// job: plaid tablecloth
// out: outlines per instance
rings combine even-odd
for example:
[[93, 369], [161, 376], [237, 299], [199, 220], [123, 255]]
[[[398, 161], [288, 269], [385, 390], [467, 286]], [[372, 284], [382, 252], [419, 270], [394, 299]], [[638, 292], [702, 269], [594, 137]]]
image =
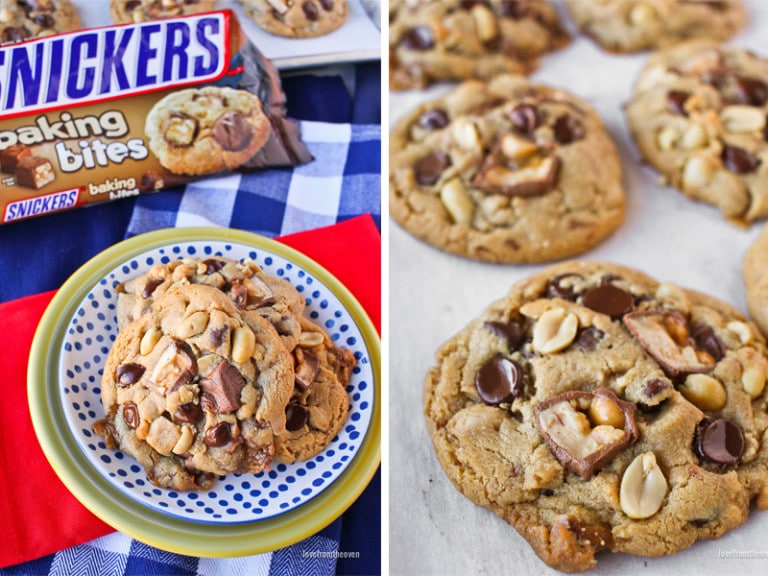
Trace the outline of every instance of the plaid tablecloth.
[[[298, 168], [210, 178], [181, 188], [52, 215], [0, 227], [0, 267], [18, 280], [0, 284], [0, 302], [56, 287], [86, 259], [122, 238], [168, 226], [211, 225], [243, 229], [271, 237], [330, 225], [368, 212], [380, 224], [380, 184], [381, 158], [380, 127], [376, 125], [336, 124], [302, 121], [302, 134], [316, 161]], [[117, 533], [38, 559], [0, 570], [0, 576], [22, 574], [37, 575], [186, 575], [335, 574], [344, 551], [338, 546], [344, 530], [339, 519], [318, 534], [292, 546], [266, 554], [232, 559], [211, 559], [182, 556], [158, 550]], [[379, 523], [378, 501], [366, 503], [367, 518], [357, 518], [355, 530], [369, 521]], [[379, 526], [370, 534], [379, 546]]]

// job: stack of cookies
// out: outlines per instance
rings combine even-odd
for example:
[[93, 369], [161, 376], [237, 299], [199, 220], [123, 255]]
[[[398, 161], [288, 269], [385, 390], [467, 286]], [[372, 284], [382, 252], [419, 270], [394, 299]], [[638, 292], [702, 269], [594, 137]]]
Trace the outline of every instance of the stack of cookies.
[[177, 490], [207, 490], [217, 477], [231, 473], [258, 473], [269, 469], [273, 461], [285, 463], [309, 459], [323, 450], [337, 434], [346, 419], [349, 402], [346, 390], [355, 361], [350, 351], [336, 347], [320, 327], [303, 317], [305, 301], [288, 281], [267, 274], [251, 261], [238, 262], [217, 256], [201, 259], [186, 258], [153, 265], [146, 273], [121, 285], [117, 305], [119, 331], [104, 368], [101, 390], [105, 418], [94, 425], [95, 431], [104, 437], [109, 447], [119, 449], [137, 459], [155, 486]]

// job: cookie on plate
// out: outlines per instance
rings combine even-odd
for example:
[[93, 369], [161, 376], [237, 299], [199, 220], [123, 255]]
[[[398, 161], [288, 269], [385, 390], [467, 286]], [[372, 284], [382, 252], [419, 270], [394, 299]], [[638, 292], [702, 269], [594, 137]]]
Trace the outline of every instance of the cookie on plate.
[[569, 42], [569, 37], [561, 26], [556, 10], [549, 2], [542, 0], [501, 1], [497, 0], [449, 2], [441, 0], [393, 0], [390, 4], [389, 44], [390, 48], [390, 87], [397, 90], [408, 89], [421, 89], [434, 82], [461, 80], [473, 78], [488, 79], [502, 73], [531, 73], [538, 65], [537, 57], [546, 52], [560, 48]]
[[209, 489], [215, 476], [230, 473], [256, 473], [269, 469], [274, 453], [274, 436], [285, 430], [285, 407], [293, 391], [294, 373], [289, 354], [271, 324], [257, 315], [244, 322], [234, 302], [218, 289], [200, 283], [174, 287], [153, 303], [151, 309], [120, 331], [109, 354], [102, 376], [101, 396], [106, 418], [94, 424], [95, 431], [106, 438], [108, 446], [119, 449], [137, 459], [154, 485], [177, 490]]
[[81, 25], [76, 9], [70, 0], [0, 0], [0, 44], [15, 43], [31, 38], [45, 36], [79, 29]]
[[271, 132], [270, 121], [263, 111], [259, 98], [247, 91], [210, 86], [202, 88], [190, 88], [170, 93], [155, 104], [146, 117], [145, 131], [149, 139], [149, 147], [166, 169], [178, 174], [196, 175], [214, 173], [221, 170], [237, 168], [257, 153], [267, 141]]
[[768, 372], [768, 352], [760, 332], [733, 307], [701, 293], [657, 281], [637, 271], [613, 264], [574, 261], [554, 266], [514, 285], [506, 297], [488, 306], [481, 316], [441, 346], [424, 385], [424, 411], [437, 458], [455, 487], [476, 504], [489, 509], [514, 526], [546, 564], [569, 573], [595, 567], [595, 553], [604, 550], [648, 556], [672, 555], [701, 539], [717, 538], [745, 521], [753, 501], [760, 510], [768, 508], [768, 406], [765, 383]]
[[161, 18], [168, 18], [211, 11], [215, 9], [215, 0], [110, 0], [110, 14], [113, 22], [117, 24], [149, 21]]
[[346, 419], [350, 400], [346, 391], [356, 360], [349, 350], [336, 347], [321, 327], [306, 319], [302, 319], [302, 336], [297, 346], [293, 351], [295, 381], [293, 394], [286, 407], [286, 431], [275, 438], [275, 460], [284, 463], [307, 460], [325, 449], [341, 429]]
[[580, 29], [605, 49], [613, 52], [624, 53], [662, 48], [690, 39], [697, 38], [715, 40], [724, 40], [734, 35], [745, 23], [747, 13], [741, 0], [714, 1], [710, 0], [567, 0], [566, 5]]
[[176, 286], [190, 284], [204, 284], [221, 290], [232, 300], [240, 311], [253, 311], [268, 320], [276, 329], [288, 351], [293, 350], [301, 334], [301, 320], [305, 305], [305, 300], [292, 284], [285, 279], [267, 274], [254, 262], [249, 260], [237, 261], [219, 256], [200, 258], [182, 258], [152, 265], [146, 273], [125, 282], [118, 287], [117, 318], [119, 327], [123, 327], [150, 309], [151, 303]]
[[705, 41], [698, 41], [680, 45], [653, 55], [638, 76], [632, 98], [625, 110], [629, 128], [643, 157], [662, 174], [663, 178], [691, 198], [718, 207], [726, 218], [739, 222], [747, 222], [768, 216], [768, 59], [742, 49]]
[[747, 307], [751, 318], [759, 327], [764, 335], [768, 335], [768, 226], [764, 226], [760, 234], [745, 253], [743, 261], [743, 277], [745, 286]]
[[341, 27], [347, 19], [348, 11], [348, 5], [347, 0], [238, 0], [243, 6], [246, 15], [261, 28], [272, 34], [289, 38], [309, 38], [325, 35]]
[[390, 210], [393, 218], [413, 235], [441, 249], [473, 259], [509, 263], [542, 262], [573, 256], [593, 247], [618, 227], [624, 217], [625, 197], [621, 181], [622, 171], [616, 149], [592, 106], [565, 91], [528, 82], [524, 77], [505, 75], [488, 82], [468, 80], [444, 97], [417, 107], [396, 124], [390, 137]]

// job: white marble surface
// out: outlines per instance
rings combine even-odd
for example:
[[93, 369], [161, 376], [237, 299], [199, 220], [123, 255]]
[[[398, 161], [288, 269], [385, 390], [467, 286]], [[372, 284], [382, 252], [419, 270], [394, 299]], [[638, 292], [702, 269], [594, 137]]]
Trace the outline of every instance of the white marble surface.
[[[390, 453], [390, 573], [407, 575], [526, 574], [558, 574], [544, 565], [514, 530], [491, 513], [471, 503], [452, 486], [434, 457], [422, 414], [422, 384], [438, 346], [476, 317], [486, 305], [505, 294], [512, 283], [539, 270], [544, 266], [505, 266], [476, 263], [441, 252], [413, 238], [392, 222], [389, 235], [390, 291], [389, 377]], [[534, 79], [574, 91], [597, 107], [620, 150], [625, 172], [624, 181], [628, 196], [628, 212], [623, 226], [608, 240], [583, 256], [588, 259], [612, 261], [639, 268], [659, 279], [698, 289], [723, 299], [746, 312], [741, 272], [741, 257], [763, 224], [742, 230], [724, 221], [715, 208], [689, 201], [673, 188], [658, 185], [655, 171], [641, 163], [625, 127], [621, 106], [629, 98], [630, 86], [648, 55], [616, 56], [606, 54], [580, 36], [569, 47], [544, 59]], [[654, 559], [603, 553], [593, 574], [699, 575], [719, 573], [768, 574], [768, 512], [755, 512], [746, 524], [716, 541], [702, 542], [674, 556]], [[752, 16], [746, 29], [731, 42], [768, 56], [768, 1], [750, 0]], [[426, 95], [414, 93], [392, 94], [390, 115], [393, 121]], [[439, 86], [425, 96], [431, 96], [445, 90]]]

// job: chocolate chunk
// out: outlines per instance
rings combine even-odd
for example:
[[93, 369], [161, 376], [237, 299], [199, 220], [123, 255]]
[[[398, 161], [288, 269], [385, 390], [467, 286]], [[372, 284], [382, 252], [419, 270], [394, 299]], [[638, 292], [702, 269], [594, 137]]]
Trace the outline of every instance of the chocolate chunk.
[[307, 0], [302, 5], [302, 9], [307, 19], [313, 22], [317, 20], [319, 16], [319, 12], [317, 7], [314, 2]]
[[597, 328], [592, 326], [590, 326], [579, 333], [576, 339], [576, 344], [582, 349], [588, 351], [594, 351], [598, 346], [605, 333]]
[[750, 173], [756, 170], [760, 164], [760, 158], [744, 149], [733, 146], [724, 145], [723, 149], [722, 158], [725, 166], [728, 170], [737, 174], [745, 174]]
[[479, 5], [482, 6], [488, 6], [489, 4], [487, 0], [462, 0], [459, 5], [462, 10], [470, 10], [474, 7]]
[[130, 1], [126, 3], [124, 7], [127, 12], [131, 12], [133, 11], [141, 5], [141, 0], [130, 0]]
[[586, 480], [628, 446], [635, 442], [639, 436], [636, 417], [637, 413], [635, 405], [619, 399], [614, 392], [606, 388], [599, 388], [593, 391], [570, 391], [550, 398], [536, 405], [534, 411], [537, 428], [554, 455], [565, 468], [574, 472]]
[[417, 182], [422, 185], [433, 185], [438, 181], [442, 173], [447, 167], [451, 165], [451, 161], [450, 156], [442, 152], [434, 152], [424, 157], [417, 161], [414, 167]]
[[202, 264], [206, 267], [205, 274], [209, 275], [219, 271], [225, 267], [225, 262], [221, 260], [213, 258], [202, 260]]
[[142, 296], [146, 299], [150, 298], [158, 286], [163, 283], [163, 279], [149, 279], [146, 283], [142, 291]]
[[670, 112], [681, 115], [688, 116], [687, 112], [684, 107], [685, 103], [690, 96], [690, 92], [676, 90], [672, 90], [667, 95], [667, 107]]
[[734, 80], [736, 89], [740, 102], [751, 106], [762, 107], [768, 100], [768, 84], [760, 79], [743, 77], [736, 76]]
[[433, 109], [425, 112], [418, 118], [418, 126], [425, 130], [432, 131], [448, 126], [449, 120], [447, 113], [441, 109]]
[[16, 165], [15, 172], [16, 181], [20, 185], [28, 188], [39, 189], [55, 180], [55, 174], [52, 163], [46, 158], [38, 156], [30, 155], [21, 158]]
[[224, 343], [225, 337], [229, 329], [228, 326], [223, 326], [218, 328], [217, 328], [210, 331], [210, 337], [211, 343], [216, 349]]
[[627, 313], [622, 319], [627, 328], [643, 347], [659, 364], [667, 376], [671, 378], [692, 373], [703, 373], [711, 371], [716, 363], [710, 354], [701, 354], [699, 350], [695, 349], [695, 340], [689, 337], [687, 318], [680, 312], [675, 310], [645, 310]]
[[213, 402], [213, 411], [217, 413], [226, 413], [236, 411], [242, 404], [240, 396], [243, 389], [246, 385], [246, 381], [235, 366], [223, 359], [207, 376], [200, 379], [199, 384], [202, 392], [209, 395]]
[[646, 382], [644, 392], [647, 397], [652, 397], [670, 388], [671, 384], [667, 381], [660, 378], [654, 378]]
[[193, 402], [189, 402], [178, 407], [172, 416], [173, 420], [180, 423], [196, 424], [202, 420], [204, 414], [201, 405]]
[[224, 150], [229, 151], [240, 151], [247, 147], [253, 135], [253, 130], [242, 114], [234, 110], [229, 110], [215, 121], [212, 131], [214, 140], [219, 143]]
[[742, 430], [736, 423], [726, 419], [706, 419], [698, 424], [696, 430], [694, 438], [694, 449], [699, 456], [709, 462], [722, 465], [735, 465], [740, 461], [745, 449], [745, 442]]
[[3, 30], [2, 35], [2, 43], [11, 43], [20, 42], [29, 38], [32, 36], [31, 32], [22, 26], [17, 27], [7, 27]]
[[123, 419], [128, 427], [132, 429], [136, 429], [140, 423], [140, 418], [139, 414], [138, 409], [135, 403], [129, 402], [124, 405], [122, 409]]
[[488, 321], [483, 324], [486, 328], [498, 335], [505, 338], [508, 344], [510, 350], [514, 350], [518, 348], [523, 341], [525, 335], [523, 326], [519, 323], [515, 322]]
[[206, 445], [213, 447], [221, 447], [226, 445], [231, 439], [231, 432], [230, 425], [225, 422], [221, 422], [206, 430], [204, 436], [204, 441]]
[[302, 391], [306, 390], [312, 385], [320, 371], [320, 363], [317, 356], [303, 349], [297, 349], [293, 352], [296, 363], [294, 384]]
[[725, 346], [715, 334], [711, 327], [704, 325], [697, 325], [691, 328], [691, 334], [695, 341], [698, 348], [705, 351], [712, 356], [715, 361], [719, 361], [724, 357], [726, 350]]
[[237, 279], [231, 283], [229, 291], [230, 296], [238, 309], [243, 309], [246, 307], [248, 299], [248, 294], [247, 289], [244, 285], [241, 280]]
[[286, 413], [286, 430], [291, 431], [297, 431], [304, 427], [308, 421], [308, 412], [306, 408], [296, 402], [292, 402], [287, 405], [285, 413]]
[[614, 319], [620, 318], [625, 314], [631, 311], [634, 306], [634, 297], [626, 291], [611, 284], [603, 284], [586, 292], [583, 297], [583, 305], [595, 311], [609, 316]]
[[484, 192], [491, 194], [501, 194], [512, 197], [517, 196], [524, 197], [542, 195], [553, 189], [556, 183], [560, 165], [560, 159], [556, 156], [549, 156], [536, 163], [532, 163], [518, 170], [511, 170], [505, 167], [495, 164], [493, 159], [489, 158], [481, 169], [475, 175], [472, 180], [472, 184]]
[[484, 403], [491, 405], [497, 405], [503, 402], [510, 402], [523, 393], [523, 370], [514, 360], [502, 357], [494, 357], [487, 361], [480, 369], [476, 375], [475, 383], [477, 391]]
[[560, 144], [565, 145], [584, 138], [585, 132], [584, 128], [580, 121], [567, 114], [557, 118], [553, 126], [554, 134], [556, 141]]
[[536, 107], [529, 104], [522, 104], [515, 107], [511, 113], [511, 119], [514, 129], [520, 133], [529, 136], [533, 135], [534, 131], [541, 124], [541, 119]]
[[119, 366], [116, 373], [117, 379], [117, 385], [121, 387], [127, 387], [134, 384], [140, 380], [146, 369], [143, 365], [136, 363], [127, 363]]
[[501, 16], [518, 20], [528, 17], [530, 13], [530, 7], [520, 0], [501, 0], [499, 12]]
[[190, 346], [183, 341], [173, 340], [162, 353], [149, 379], [149, 384], [162, 394], [167, 394], [190, 382], [198, 373], [198, 368], [196, 358]]
[[319, 0], [319, 2], [321, 6], [324, 10], [329, 12], [333, 10], [334, 4], [333, 0]]
[[37, 25], [44, 29], [49, 29], [54, 27], [55, 23], [54, 17], [49, 14], [36, 14], [32, 19]]
[[580, 293], [575, 290], [572, 282], [584, 279], [581, 275], [574, 273], [561, 274], [551, 279], [548, 283], [546, 289], [547, 296], [551, 298], [560, 298], [571, 301], [575, 301], [578, 297]]
[[23, 158], [31, 155], [31, 150], [26, 146], [22, 144], [15, 144], [0, 151], [0, 171], [8, 173], [14, 173], [18, 162]]
[[413, 50], [424, 51], [431, 49], [434, 45], [434, 37], [430, 28], [426, 26], [417, 26], [407, 31], [400, 39], [400, 45]]

